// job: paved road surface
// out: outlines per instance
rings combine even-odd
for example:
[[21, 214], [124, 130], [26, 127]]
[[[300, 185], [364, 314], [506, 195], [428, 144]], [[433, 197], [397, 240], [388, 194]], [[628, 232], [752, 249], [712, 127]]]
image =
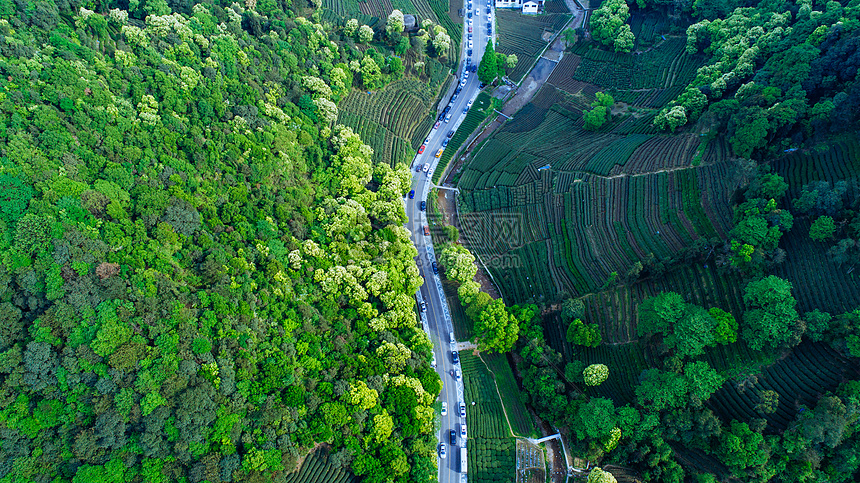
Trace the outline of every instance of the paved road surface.
[[[461, 371], [460, 365], [453, 363], [451, 337], [453, 330], [449, 311], [438, 275], [433, 274], [431, 263], [435, 260], [431, 238], [424, 235], [424, 226], [428, 224], [426, 213], [419, 209], [420, 202], [426, 199], [431, 187], [432, 172], [436, 169], [438, 160], [435, 156], [450, 131], [455, 131], [465, 116], [465, 110], [469, 102], [476, 97], [480, 89], [476, 73], [470, 73], [455, 101], [449, 104], [450, 121], [443, 120], [430, 132], [423, 154], [417, 155], [412, 164], [414, 199], [406, 199], [406, 212], [409, 218], [407, 226], [412, 233], [412, 239], [418, 251], [417, 264], [425, 282], [420, 289], [418, 299], [427, 303], [426, 312], [422, 313], [422, 319], [433, 343], [438, 372], [444, 384], [439, 399], [447, 404], [447, 415], [442, 416], [439, 440], [446, 445], [446, 458], [439, 460], [439, 483], [456, 483], [461, 481], [460, 452], [467, 442], [461, 435], [461, 428], [466, 422], [465, 418], [460, 416], [459, 404], [464, 401], [462, 379], [456, 379], [452, 374], [454, 370]], [[479, 63], [489, 37], [487, 29], [488, 19], [492, 20], [495, 34], [494, 6], [482, 0], [465, 1], [465, 8], [472, 13], [472, 56], [468, 55], [468, 31], [470, 24], [468, 14], [464, 19], [463, 52], [458, 70], [458, 81], [463, 79], [464, 69], [470, 59], [473, 64]], [[449, 432], [452, 428], [457, 433], [456, 444], [452, 446], [449, 440]], [[422, 167], [429, 163], [430, 172], [416, 171], [416, 167]], [[491, 9], [491, 15], [487, 14], [488, 5]], [[476, 17], [475, 8], [480, 12]]]

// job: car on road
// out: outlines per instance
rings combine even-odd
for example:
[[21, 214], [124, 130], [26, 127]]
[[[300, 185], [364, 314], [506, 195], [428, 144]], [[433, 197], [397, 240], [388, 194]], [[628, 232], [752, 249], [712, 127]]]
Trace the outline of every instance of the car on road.
[[416, 167], [416, 172], [421, 172], [423, 165], [419, 164]]
[[460, 402], [459, 405], [460, 416], [464, 418], [466, 417], [466, 406], [464, 402]]
[[429, 236], [430, 235], [429, 226], [425, 225], [424, 228], [424, 234], [425, 236]]
[[[447, 403], [446, 401], [442, 401], [441, 415], [444, 416], [448, 415], [447, 414]], [[435, 356], [434, 357], [435, 359]]]
[[441, 157], [442, 154], [444, 150], [444, 148], [440, 148], [437, 152], [435, 156], [437, 158]]
[[426, 173], [429, 169], [429, 163], [425, 163], [422, 169], [422, 171]]
[[438, 265], [436, 261], [433, 261], [432, 264], [432, 269], [434, 274], [438, 274]]
[[440, 442], [440, 447], [439, 454], [442, 459], [446, 458], [446, 445], [443, 441], [441, 444]]
[[452, 351], [452, 359], [454, 364], [460, 363], [459, 362], [459, 355], [457, 351]]
[[442, 144], [443, 148], [447, 146], [450, 140], [446, 138], [447, 139], [443, 140]]
[[413, 189], [414, 190], [410, 190], [409, 195], [408, 194], [409, 199], [413, 199], [415, 194], [415, 190]]
[[461, 430], [460, 434], [463, 439], [466, 439], [467, 437], [467, 428], [466, 424], [461, 424]]
[[426, 145], [421, 145], [418, 151], [418, 154], [423, 154], [424, 151], [426, 147]]
[[441, 124], [441, 121], [437, 121], [434, 126], [433, 129], [438, 129]]
[[426, 209], [426, 201], [421, 200], [420, 205], [419, 204], [420, 211], [425, 211]]
[[452, 446], [456, 444], [457, 432], [453, 429], [452, 428], [449, 432], [449, 441]]
[[474, 73], [477, 69], [477, 65], [472, 65], [470, 69], [470, 71]]
[[451, 114], [450, 113], [446, 115], [445, 120], [446, 123], [450, 121], [451, 118]]

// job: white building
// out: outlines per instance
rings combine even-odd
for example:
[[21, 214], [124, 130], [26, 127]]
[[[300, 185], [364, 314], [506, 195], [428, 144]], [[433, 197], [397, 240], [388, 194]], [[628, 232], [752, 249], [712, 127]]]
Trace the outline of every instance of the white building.
[[524, 14], [537, 14], [543, 5], [543, 0], [495, 0], [495, 7], [498, 8], [522, 9]]

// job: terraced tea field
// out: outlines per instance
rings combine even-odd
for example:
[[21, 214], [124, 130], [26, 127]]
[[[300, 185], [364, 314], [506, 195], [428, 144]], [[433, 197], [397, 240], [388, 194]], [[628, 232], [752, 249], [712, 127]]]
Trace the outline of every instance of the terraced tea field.
[[[543, 33], [555, 34], [565, 26], [572, 16], [561, 13], [549, 13], [541, 15], [522, 15], [519, 10], [496, 9], [495, 12], [498, 31], [496, 51], [507, 55], [516, 54], [519, 62], [508, 78], [518, 83], [529, 71], [540, 53], [548, 44], [542, 38]], [[481, 17], [483, 22], [487, 17]]]
[[354, 483], [360, 481], [360, 478], [332, 465], [325, 450], [320, 449], [307, 456], [299, 470], [289, 474], [282, 480], [286, 483]]
[[341, 104], [338, 122], [352, 127], [374, 151], [374, 161], [386, 163], [392, 166], [397, 163], [409, 163], [414, 155], [413, 138], [423, 139], [429, 126], [426, 120], [432, 118], [431, 110], [434, 93], [427, 85], [417, 80], [405, 79], [393, 83], [381, 90], [371, 94], [361, 91], [352, 91]]
[[493, 379], [484, 362], [471, 353], [460, 352], [467, 409], [469, 481], [483, 483], [515, 482], [515, 438], [511, 436]]

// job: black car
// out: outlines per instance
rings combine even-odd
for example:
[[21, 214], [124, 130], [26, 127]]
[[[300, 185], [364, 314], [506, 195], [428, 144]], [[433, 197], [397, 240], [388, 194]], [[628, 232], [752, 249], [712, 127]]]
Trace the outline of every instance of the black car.
[[421, 200], [419, 207], [421, 211], [425, 211], [426, 209], [426, 201]]
[[472, 65], [470, 68], [471, 72], [475, 73], [477, 69], [477, 65]]
[[436, 261], [433, 261], [432, 264], [432, 269], [434, 274], [438, 274], [438, 265]]
[[452, 129], [447, 135], [448, 138], [454, 137], [453, 136], [455, 132]]
[[468, 54], [470, 57], [473, 53], [473, 50], [472, 49], [468, 49]]
[[457, 435], [455, 430], [451, 429], [449, 432], [450, 444], [452, 445], [456, 445]]
[[437, 121], [440, 122], [444, 119], [444, 115], [446, 114], [443, 113], [438, 116]]
[[490, 14], [491, 13], [491, 9], [489, 6], [487, 9], [487, 14]]
[[471, 10], [468, 14], [468, 18], [471, 19], [472, 17], [472, 15]]
[[455, 364], [459, 363], [459, 356], [457, 351], [452, 351], [452, 359]]

